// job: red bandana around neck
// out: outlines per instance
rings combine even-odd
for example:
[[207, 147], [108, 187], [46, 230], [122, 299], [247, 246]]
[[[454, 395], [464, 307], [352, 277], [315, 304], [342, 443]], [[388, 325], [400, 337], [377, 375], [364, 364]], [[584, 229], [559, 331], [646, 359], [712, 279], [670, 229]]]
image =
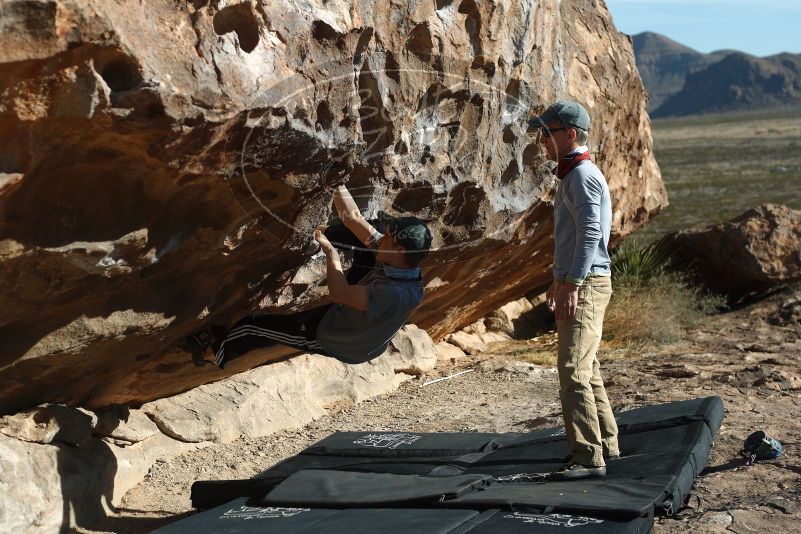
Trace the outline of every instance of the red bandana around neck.
[[567, 158], [563, 158], [558, 162], [558, 166], [552, 171], [559, 179], [563, 179], [568, 174], [582, 161], [591, 159], [589, 151], [577, 155], [569, 159]]

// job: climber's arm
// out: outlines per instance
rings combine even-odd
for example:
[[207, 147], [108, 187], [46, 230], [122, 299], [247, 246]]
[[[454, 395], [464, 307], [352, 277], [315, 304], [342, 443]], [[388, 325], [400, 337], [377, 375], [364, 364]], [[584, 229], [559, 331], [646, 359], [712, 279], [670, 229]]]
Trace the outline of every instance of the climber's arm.
[[343, 271], [338, 253], [321, 231], [317, 230], [314, 235], [315, 239], [320, 243], [321, 249], [326, 254], [327, 278], [327, 283], [331, 300], [336, 303], [345, 305], [352, 308], [362, 311], [367, 310], [368, 300], [367, 288], [365, 286], [349, 284]]
[[365, 246], [370, 247], [373, 241], [373, 236], [379, 232], [364, 218], [349, 191], [344, 185], [340, 185], [335, 191], [334, 196], [334, 203], [339, 217], [343, 223]]

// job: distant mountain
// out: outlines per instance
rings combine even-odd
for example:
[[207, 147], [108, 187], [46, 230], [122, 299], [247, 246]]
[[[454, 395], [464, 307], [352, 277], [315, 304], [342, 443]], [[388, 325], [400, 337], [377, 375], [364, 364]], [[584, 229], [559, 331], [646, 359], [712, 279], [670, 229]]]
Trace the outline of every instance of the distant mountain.
[[742, 53], [733, 53], [701, 70], [689, 73], [682, 90], [668, 98], [651, 115], [655, 117], [670, 116], [718, 112], [777, 108], [794, 105], [801, 105], [801, 54], [782, 54], [765, 58], [759, 58]]
[[633, 43], [637, 67], [640, 73], [649, 96], [649, 111], [653, 111], [659, 108], [666, 99], [680, 91], [683, 87], [687, 74], [703, 68], [719, 60], [726, 55], [728, 51], [722, 51], [709, 54], [704, 54], [670, 39], [660, 34], [649, 32], [633, 35]]
[[801, 105], [801, 54], [781, 54], [763, 59], [733, 50], [722, 50], [704, 54], [657, 33], [647, 32], [632, 36], [636, 61], [649, 98], [649, 111], [653, 117], [675, 116], [739, 110], [748, 110]]

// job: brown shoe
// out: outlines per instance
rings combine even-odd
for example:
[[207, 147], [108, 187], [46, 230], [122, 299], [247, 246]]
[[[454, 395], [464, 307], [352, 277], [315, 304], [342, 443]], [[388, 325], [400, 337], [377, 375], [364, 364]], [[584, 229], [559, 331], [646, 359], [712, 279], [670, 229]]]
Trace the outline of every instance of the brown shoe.
[[[620, 454], [615, 454], [617, 455], [603, 455], [604, 460], [616, 460], [620, 459]], [[567, 464], [573, 463], [573, 458], [572, 454], [569, 454], [562, 460]]]
[[552, 481], [567, 481], [591, 478], [600, 478], [606, 475], [606, 466], [586, 466], [575, 463], [570, 463], [550, 475], [549, 480]]

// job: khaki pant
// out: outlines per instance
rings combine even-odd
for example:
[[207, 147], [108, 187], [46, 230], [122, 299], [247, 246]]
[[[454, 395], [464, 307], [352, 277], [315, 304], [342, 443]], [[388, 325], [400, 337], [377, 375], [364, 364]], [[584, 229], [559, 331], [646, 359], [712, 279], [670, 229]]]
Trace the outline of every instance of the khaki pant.
[[557, 363], [560, 385], [560, 395], [567, 439], [572, 452], [574, 462], [588, 466], [605, 466], [603, 457], [619, 454], [617, 438], [618, 430], [599, 370], [599, 363], [596, 355], [602, 333], [604, 313], [612, 293], [611, 277], [589, 276], [578, 290], [578, 302], [575, 316], [563, 321], [557, 321], [558, 343], [558, 354]]

